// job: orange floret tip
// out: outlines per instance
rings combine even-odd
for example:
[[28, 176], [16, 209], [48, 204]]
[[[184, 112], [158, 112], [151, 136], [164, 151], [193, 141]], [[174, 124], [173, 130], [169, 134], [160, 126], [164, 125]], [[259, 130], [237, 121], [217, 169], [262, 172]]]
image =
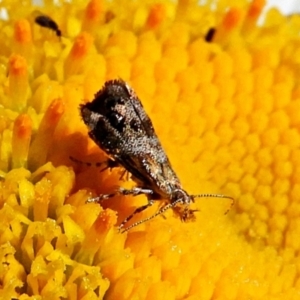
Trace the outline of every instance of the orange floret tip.
[[9, 105], [12, 109], [20, 111], [25, 107], [29, 89], [28, 82], [28, 76], [27, 63], [24, 57], [16, 54], [12, 54], [9, 60], [9, 92], [11, 97]]
[[38, 167], [46, 163], [46, 159], [48, 155], [48, 151], [53, 141], [53, 135], [55, 131], [57, 125], [61, 117], [65, 110], [65, 106], [61, 99], [56, 99], [51, 103], [41, 121], [38, 130], [37, 134], [30, 148], [29, 157], [29, 167], [34, 170]]
[[27, 74], [27, 63], [24, 57], [21, 56], [16, 54], [14, 54], [10, 57], [9, 62], [9, 74], [13, 76], [20, 76], [18, 77], [24, 76], [24, 78]]
[[248, 12], [248, 17], [253, 20], [256, 20], [258, 18], [262, 11], [266, 3], [266, 0], [253, 0], [253, 1], [250, 6]]
[[75, 41], [71, 51], [71, 55], [75, 58], [78, 57], [82, 57], [86, 55], [90, 49], [93, 43], [93, 39], [91, 35], [85, 32], [84, 32], [77, 37]]
[[55, 99], [57, 100], [53, 100], [46, 112], [44, 117], [44, 121], [43, 121], [46, 126], [46, 123], [48, 127], [50, 127], [57, 124], [57, 123], [64, 112], [65, 111], [65, 107], [64, 102], [60, 99]]
[[14, 28], [14, 34], [15, 40], [19, 43], [24, 44], [28, 43], [32, 41], [32, 37], [30, 24], [27, 20], [24, 19], [16, 21]]
[[152, 29], [156, 28], [157, 27], [165, 20], [166, 16], [166, 8], [164, 4], [162, 3], [158, 3], [153, 5], [152, 6], [150, 9], [147, 21], [147, 26]]
[[86, 60], [91, 49], [93, 45], [93, 38], [89, 33], [85, 32], [82, 32], [75, 40], [73, 46], [65, 62], [64, 71], [65, 69], [65, 76], [68, 77], [71, 75], [74, 75], [83, 71], [84, 69]]
[[226, 30], [230, 31], [235, 28], [239, 26], [237, 25], [240, 25], [244, 15], [242, 10], [238, 8], [230, 8], [223, 19], [223, 25]]
[[20, 114], [17, 118], [14, 123], [13, 133], [12, 146], [12, 155], [13, 167], [15, 168], [19, 167], [24, 166], [27, 159], [32, 131], [32, 122], [29, 116], [25, 114]]
[[25, 114], [20, 114], [15, 121], [14, 126], [13, 135], [19, 140], [25, 140], [29, 138], [31, 134], [32, 124], [32, 122], [29, 116]]
[[104, 2], [101, 0], [91, 0], [88, 4], [86, 8], [85, 15], [87, 19], [93, 22], [98, 22], [100, 18], [104, 11]]
[[105, 1], [101, 0], [91, 0], [88, 4], [85, 10], [85, 13], [82, 24], [82, 31], [86, 31], [92, 33], [97, 33], [99, 30], [99, 26], [103, 26], [104, 22], [103, 22], [106, 18], [110, 18], [110, 16], [109, 15], [105, 15]]
[[106, 209], [102, 211], [101, 212], [96, 223], [96, 227], [95, 227], [98, 232], [98, 230], [101, 232], [107, 231], [107, 230], [112, 228], [116, 225], [117, 221], [117, 217], [116, 212], [110, 209]]

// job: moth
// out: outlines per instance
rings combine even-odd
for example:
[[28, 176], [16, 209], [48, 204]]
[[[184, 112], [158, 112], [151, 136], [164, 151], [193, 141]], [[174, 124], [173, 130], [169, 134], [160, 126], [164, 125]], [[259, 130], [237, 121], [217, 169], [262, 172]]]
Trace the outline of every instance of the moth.
[[[219, 194], [209, 194], [191, 195], [183, 189], [179, 179], [174, 171], [168, 158], [156, 134], [151, 121], [144, 109], [141, 102], [133, 90], [125, 81], [119, 79], [106, 82], [103, 87], [95, 96], [94, 100], [80, 106], [80, 112], [83, 120], [89, 129], [89, 135], [94, 142], [110, 157], [106, 163], [106, 168], [122, 167], [131, 174], [132, 180], [136, 183], [136, 187], [129, 189], [125, 189], [120, 187], [112, 193], [108, 194], [103, 194], [95, 198], [89, 199], [88, 202], [101, 202], [102, 200], [110, 198], [118, 194], [125, 195], [138, 195], [145, 194], [148, 200], [147, 204], [137, 208], [119, 225], [119, 230], [124, 232], [163, 213], [167, 210], [172, 208], [180, 217], [182, 221], [186, 221], [195, 219], [194, 211], [188, 207], [197, 197], [208, 197], [227, 198], [234, 202], [232, 197]], [[143, 211], [154, 204], [156, 201], [164, 201], [160, 209], [153, 215], [145, 219], [138, 221], [125, 228], [126, 223], [135, 215]]]

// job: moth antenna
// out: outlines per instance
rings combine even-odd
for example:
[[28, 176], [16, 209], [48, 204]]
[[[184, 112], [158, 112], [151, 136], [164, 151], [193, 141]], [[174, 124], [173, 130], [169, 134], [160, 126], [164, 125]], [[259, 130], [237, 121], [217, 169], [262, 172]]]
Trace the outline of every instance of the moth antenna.
[[[164, 213], [167, 210], [175, 206], [183, 200], [184, 199], [180, 198], [173, 202], [166, 205], [161, 208], [153, 215], [147, 218], [141, 220], [134, 223], [128, 227], [122, 230], [121, 234], [122, 233], [124, 233], [137, 226], [154, 218], [159, 215]], [[123, 229], [121, 228], [119, 227], [119, 230]]]
[[235, 200], [233, 197], [221, 194], [199, 194], [197, 195], [192, 195], [190, 196], [193, 201], [194, 201], [195, 198], [220, 198], [232, 200], [231, 201], [230, 207], [226, 210], [224, 214], [226, 215], [231, 209], [234, 206]]

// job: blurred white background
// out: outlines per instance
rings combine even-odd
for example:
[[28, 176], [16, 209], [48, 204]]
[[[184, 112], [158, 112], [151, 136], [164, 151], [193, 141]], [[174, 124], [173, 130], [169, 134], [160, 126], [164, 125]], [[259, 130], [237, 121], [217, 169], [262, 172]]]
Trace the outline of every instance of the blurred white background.
[[[264, 15], [264, 13], [272, 7], [275, 7], [283, 13], [283, 14], [288, 15], [295, 13], [300, 13], [300, 0], [267, 0], [267, 3], [265, 7], [262, 15], [260, 19], [261, 20], [263, 19]], [[5, 8], [6, 7], [0, 7], [0, 20], [8, 20], [9, 17]], [[42, 6], [45, 0], [32, 0], [33, 5]], [[66, 0], [67, 2], [71, 2], [73, 0]], [[201, 0], [198, 2], [205, 2], [205, 0]], [[57, 2], [57, 0], [52, 1]], [[2, 0], [0, 0], [1, 4]]]
[[265, 9], [266, 10], [267, 10], [272, 7], [275, 7], [279, 9], [283, 14], [287, 15], [300, 12], [300, 0], [267, 0], [267, 5]]

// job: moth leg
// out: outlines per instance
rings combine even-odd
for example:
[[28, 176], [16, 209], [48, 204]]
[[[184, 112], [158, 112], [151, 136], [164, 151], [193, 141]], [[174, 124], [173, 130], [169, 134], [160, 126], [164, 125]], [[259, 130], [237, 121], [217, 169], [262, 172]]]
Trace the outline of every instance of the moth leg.
[[120, 166], [119, 163], [113, 160], [109, 159], [103, 162], [99, 162], [93, 163], [89, 162], [85, 162], [77, 159], [72, 156], [69, 156], [70, 160], [78, 164], [85, 165], [91, 167], [91, 166], [98, 167], [104, 166], [105, 167], [100, 170], [101, 172], [107, 169], [112, 169]]
[[99, 202], [103, 200], [106, 200], [114, 196], [118, 195], [122, 195], [126, 196], [127, 195], [131, 195], [135, 196], [143, 194], [152, 194], [153, 192], [153, 191], [149, 189], [145, 189], [137, 187], [134, 188], [129, 190], [121, 187], [120, 187], [113, 193], [107, 194], [103, 194], [97, 197], [88, 199], [87, 202], [90, 203]]
[[[135, 227], [156, 217], [156, 216], [161, 215], [166, 211], [171, 208], [177, 207], [176, 206], [177, 204], [182, 203], [183, 199], [181, 198], [180, 198], [176, 200], [175, 201], [165, 205], [159, 209], [156, 213], [151, 216], [144, 219], [138, 221], [132, 224], [126, 228], [123, 228], [122, 233], [126, 232]], [[121, 226], [124, 222], [124, 220], [119, 227], [119, 230]]]
[[146, 209], [154, 204], [154, 200], [149, 200], [147, 204], [137, 208], [133, 213], [123, 220], [121, 224], [120, 224], [118, 228], [119, 230], [120, 232], [121, 230], [128, 221], [136, 214], [140, 213]]
[[189, 209], [187, 206], [182, 209], [182, 208], [173, 207], [174, 212], [178, 214], [181, 220], [181, 221], [186, 222], [191, 221], [195, 221], [196, 219], [196, 217], [194, 213], [198, 211], [199, 210]]
[[130, 173], [125, 169], [124, 169], [119, 179], [120, 180], [124, 181], [122, 180], [124, 180], [128, 181], [130, 176], [129, 175]]
[[137, 187], [135, 187], [129, 190], [127, 189], [123, 189], [125, 188], [120, 187], [118, 191], [120, 193], [118, 194], [127, 195], [131, 195], [135, 196], [143, 194], [153, 194], [153, 191], [150, 189], [145, 189]]

